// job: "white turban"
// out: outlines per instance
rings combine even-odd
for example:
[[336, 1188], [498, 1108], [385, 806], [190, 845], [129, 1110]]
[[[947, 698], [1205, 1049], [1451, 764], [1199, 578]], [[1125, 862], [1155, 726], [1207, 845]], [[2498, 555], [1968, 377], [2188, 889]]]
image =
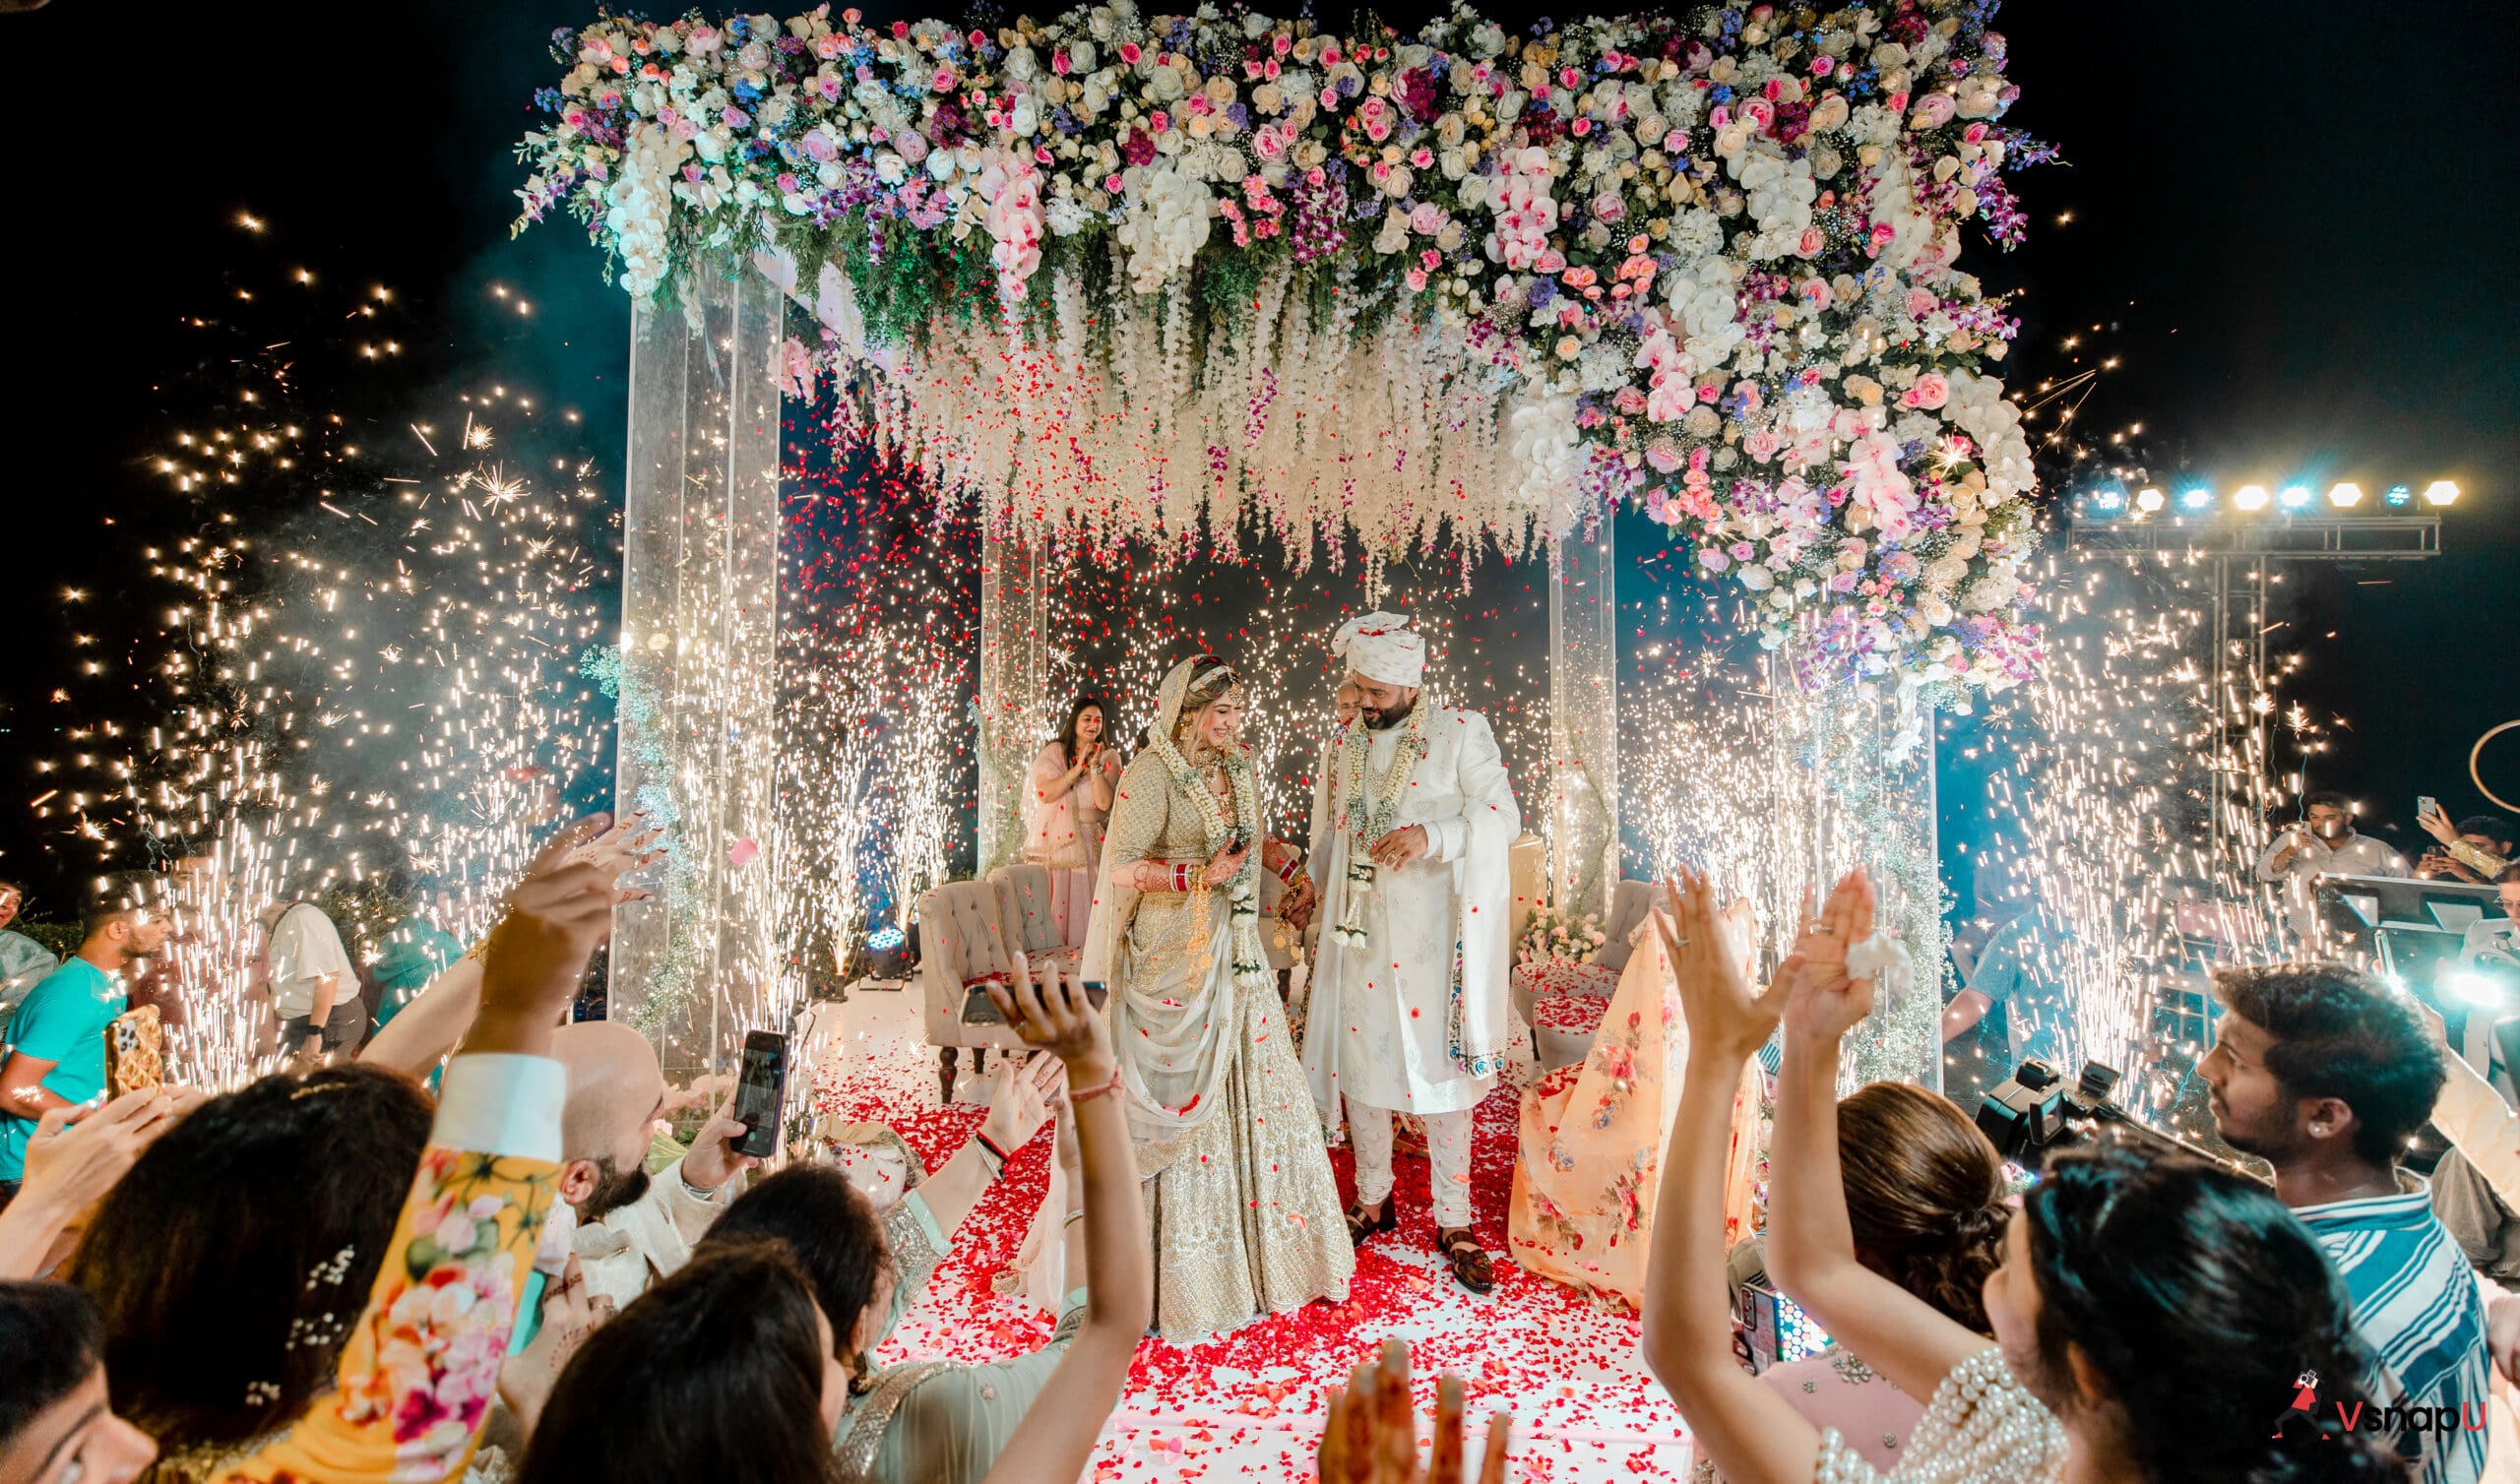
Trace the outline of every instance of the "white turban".
[[1410, 629], [1404, 616], [1378, 611], [1347, 622], [1336, 632], [1332, 645], [1334, 654], [1345, 658], [1351, 671], [1382, 684], [1416, 687], [1420, 683], [1425, 663], [1424, 638]]

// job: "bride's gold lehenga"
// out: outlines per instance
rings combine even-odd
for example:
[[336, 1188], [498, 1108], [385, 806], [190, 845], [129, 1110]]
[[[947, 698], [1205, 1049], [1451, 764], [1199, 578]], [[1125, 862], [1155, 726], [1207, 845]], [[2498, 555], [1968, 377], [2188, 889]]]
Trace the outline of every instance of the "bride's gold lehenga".
[[[1210, 786], [1172, 748], [1156, 746], [1128, 765], [1111, 811], [1088, 979], [1108, 974], [1109, 1008], [1156, 1254], [1156, 1328], [1167, 1340], [1186, 1341], [1319, 1299], [1344, 1300], [1354, 1262], [1323, 1138], [1284, 1009], [1257, 940], [1255, 866], [1214, 892], [1137, 892], [1124, 886], [1140, 860], [1204, 865], [1223, 844], [1228, 823], [1246, 813], [1245, 829], [1258, 835], [1247, 760], [1235, 760], [1228, 792], [1208, 809], [1191, 790]], [[1166, 735], [1179, 711], [1185, 676], [1168, 678], [1158, 735]]]

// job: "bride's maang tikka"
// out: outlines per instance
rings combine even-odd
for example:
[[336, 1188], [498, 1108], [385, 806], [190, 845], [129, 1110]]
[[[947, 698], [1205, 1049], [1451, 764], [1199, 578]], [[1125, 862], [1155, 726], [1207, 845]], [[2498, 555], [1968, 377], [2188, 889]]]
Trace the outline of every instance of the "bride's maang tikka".
[[1192, 679], [1185, 700], [1195, 699], [1212, 690], [1218, 692], [1208, 703], [1229, 699], [1239, 701], [1243, 699], [1240, 676], [1228, 666], [1220, 663]]

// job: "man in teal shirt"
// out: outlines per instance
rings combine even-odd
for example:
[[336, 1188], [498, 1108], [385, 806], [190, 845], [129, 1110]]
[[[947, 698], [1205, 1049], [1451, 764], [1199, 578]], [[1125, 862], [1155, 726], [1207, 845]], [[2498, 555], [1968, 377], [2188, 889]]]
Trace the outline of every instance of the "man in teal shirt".
[[[419, 899], [415, 899], [407, 915], [386, 934], [382, 954], [370, 969], [381, 994], [374, 1020], [380, 1030], [430, 982], [463, 956], [464, 945], [431, 921]], [[437, 893], [434, 903], [441, 915], [451, 915], [445, 897]]]
[[127, 1008], [124, 981], [136, 959], [158, 951], [167, 935], [170, 919], [158, 903], [155, 877], [132, 872], [98, 881], [85, 917], [85, 939], [76, 954], [31, 991], [7, 1022], [7, 1057], [0, 1065], [0, 1196], [13, 1197], [24, 1175], [26, 1147], [43, 1113], [97, 1098], [104, 1092], [106, 1026]]

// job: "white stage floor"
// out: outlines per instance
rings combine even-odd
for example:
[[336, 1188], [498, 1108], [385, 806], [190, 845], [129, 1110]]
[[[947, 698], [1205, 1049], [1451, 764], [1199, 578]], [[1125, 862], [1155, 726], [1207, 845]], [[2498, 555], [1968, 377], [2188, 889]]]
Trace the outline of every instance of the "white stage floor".
[[[1498, 1289], [1480, 1300], [1459, 1289], [1433, 1252], [1423, 1155], [1398, 1158], [1402, 1227], [1366, 1247], [1345, 1305], [1316, 1305], [1185, 1349], [1150, 1338], [1140, 1350], [1129, 1387], [1098, 1450], [1091, 1479], [1125, 1484], [1311, 1478], [1325, 1388], [1394, 1335], [1410, 1341], [1420, 1380], [1420, 1414], [1431, 1409], [1434, 1374], [1448, 1370], [1465, 1377], [1475, 1417], [1500, 1404], [1515, 1413], [1512, 1479], [1529, 1484], [1688, 1477], [1691, 1453], [1677, 1412], [1643, 1369], [1634, 1318], [1606, 1312], [1562, 1286], [1526, 1274], [1503, 1257], [1518, 1086], [1502, 1085], [1479, 1110], [1473, 1166], [1477, 1229], [1497, 1260]], [[1046, 1315], [991, 1289], [991, 1278], [1012, 1255], [1045, 1188], [1047, 1132], [1016, 1159], [994, 1200], [973, 1212], [951, 1257], [878, 1359], [888, 1364], [919, 1358], [995, 1359], [1033, 1347], [1049, 1332]], [[882, 1121], [898, 1129], [933, 1167], [977, 1126], [977, 1106], [939, 1107], [935, 1052], [920, 1038], [916, 984], [901, 992], [855, 991], [841, 1016], [838, 1042], [816, 1060], [818, 1104], [850, 1118]], [[1344, 1197], [1352, 1188], [1346, 1149], [1332, 1150]]]

